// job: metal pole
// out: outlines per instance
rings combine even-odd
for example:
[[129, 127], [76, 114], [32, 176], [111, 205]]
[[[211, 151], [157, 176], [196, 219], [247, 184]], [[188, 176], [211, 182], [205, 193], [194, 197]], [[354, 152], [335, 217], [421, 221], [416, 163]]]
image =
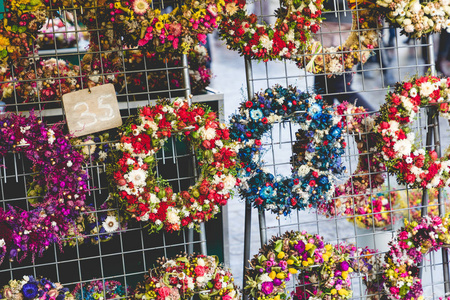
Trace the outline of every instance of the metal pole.
[[262, 209], [261, 208], [258, 212], [259, 221], [260, 237], [261, 247], [263, 247], [267, 242], [267, 231], [265, 215], [265, 211]]
[[[246, 270], [249, 266], [250, 255], [251, 235], [251, 221], [252, 207], [250, 202], [246, 200], [245, 209], [245, 226], [244, 241], [243, 276], [243, 287], [245, 287], [246, 280], [245, 279], [245, 274]], [[245, 56], [245, 67], [247, 84], [248, 100], [252, 99], [254, 93], [253, 90], [253, 85], [251, 81], [253, 77], [252, 76], [252, 68], [251, 59]], [[244, 300], [248, 299], [247, 295], [244, 295]]]
[[189, 75], [189, 66], [187, 56], [188, 55], [184, 54], [182, 56], [183, 76], [183, 85], [185, 89], [185, 98], [188, 99], [188, 102], [190, 106], [192, 103], [191, 93], [191, 89]]

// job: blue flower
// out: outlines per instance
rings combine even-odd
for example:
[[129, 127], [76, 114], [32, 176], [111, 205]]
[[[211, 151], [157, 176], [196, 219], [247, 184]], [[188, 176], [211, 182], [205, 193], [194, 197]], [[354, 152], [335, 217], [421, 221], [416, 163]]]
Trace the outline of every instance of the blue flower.
[[341, 134], [342, 130], [339, 127], [335, 126], [330, 130], [329, 134], [330, 132], [330, 135], [334, 137], [335, 139], [341, 136]]
[[28, 283], [24, 285], [22, 289], [22, 292], [25, 298], [30, 299], [31, 299], [35, 298], [38, 292], [38, 286], [34, 283]]
[[269, 185], [270, 186], [264, 186], [260, 191], [260, 197], [265, 200], [266, 200], [274, 196], [274, 192], [273, 188]]
[[308, 110], [308, 114], [313, 117], [319, 114], [321, 114], [322, 110], [322, 109], [321, 105], [320, 105], [316, 103], [312, 105], [311, 105]]
[[263, 113], [261, 109], [252, 109], [254, 110], [250, 110], [250, 115], [251, 119], [258, 121], [259, 120], [264, 117]]
[[323, 175], [321, 177], [320, 175], [319, 182], [321, 185], [327, 185], [329, 182], [328, 177]]

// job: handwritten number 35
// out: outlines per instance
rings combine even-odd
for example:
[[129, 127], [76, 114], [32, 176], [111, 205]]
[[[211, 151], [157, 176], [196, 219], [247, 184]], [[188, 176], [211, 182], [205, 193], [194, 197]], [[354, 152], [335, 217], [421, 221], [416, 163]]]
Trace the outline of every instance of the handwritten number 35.
[[82, 111], [80, 115], [83, 120], [87, 120], [91, 119], [91, 122], [87, 122], [79, 121], [77, 122], [78, 126], [87, 127], [92, 126], [96, 124], [98, 120], [102, 121], [106, 121], [110, 120], [114, 118], [114, 111], [110, 104], [106, 104], [102, 102], [106, 99], [112, 95], [101, 95], [97, 100], [97, 105], [98, 109], [105, 112], [104, 116], [96, 116], [98, 115], [89, 111], [89, 105], [85, 102], [79, 102], [74, 106], [74, 110], [81, 108], [82, 110], [84, 106], [84, 111]]

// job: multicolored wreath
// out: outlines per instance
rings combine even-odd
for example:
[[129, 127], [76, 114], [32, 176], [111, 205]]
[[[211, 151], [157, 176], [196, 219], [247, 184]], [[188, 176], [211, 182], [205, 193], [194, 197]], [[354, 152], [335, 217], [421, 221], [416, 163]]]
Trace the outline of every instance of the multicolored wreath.
[[75, 300], [94, 299], [119, 299], [126, 298], [126, 289], [120, 282], [112, 280], [103, 281], [99, 280], [95, 280], [88, 283], [81, 283], [77, 284], [72, 293]]
[[263, 247], [250, 263], [250, 268], [246, 273], [247, 279], [245, 289], [252, 299], [288, 299], [288, 294], [286, 290], [286, 282], [297, 277], [300, 285], [293, 294], [293, 299], [349, 299], [352, 295], [350, 276], [354, 271], [364, 273], [364, 283], [369, 283], [368, 288], [370, 292], [376, 291], [377, 287], [371, 280], [376, 276], [373, 266], [377, 260], [373, 255], [375, 251], [368, 249], [359, 249], [351, 245], [338, 245], [334, 246], [323, 241], [323, 237], [304, 232], [288, 232], [278, 237], [273, 237], [269, 243]]
[[60, 283], [54, 283], [49, 280], [45, 278], [35, 278], [31, 276], [23, 276], [23, 280], [10, 280], [8, 284], [3, 286], [0, 290], [0, 298], [7, 300], [26, 299], [34, 300], [43, 299], [56, 299], [60, 300], [67, 299], [69, 300], [74, 298], [73, 297], [68, 288], [63, 287]]
[[439, 188], [450, 185], [450, 162], [448, 154], [440, 159], [434, 150], [419, 149], [414, 143], [416, 134], [407, 126], [412, 123], [420, 107], [428, 105], [435, 106], [441, 115], [450, 120], [448, 99], [450, 94], [450, 78], [441, 79], [433, 76], [424, 76], [419, 78], [414, 78], [408, 81], [397, 84], [394, 91], [388, 94], [386, 102], [380, 109], [381, 116], [377, 119], [377, 123], [374, 128], [378, 136], [378, 148], [382, 156], [382, 160], [390, 172], [396, 175], [399, 183], [415, 188]]
[[[329, 202], [319, 207], [319, 212], [328, 216], [361, 214], [363, 209], [370, 205], [369, 196], [370, 192], [380, 187], [384, 181], [383, 173], [386, 167], [378, 161], [380, 155], [376, 150], [376, 136], [372, 130], [374, 125], [376, 116], [367, 113], [363, 107], [357, 107], [347, 102], [343, 102], [335, 108], [335, 114], [340, 117], [344, 126], [343, 131], [354, 137], [357, 147], [359, 153], [358, 158], [358, 164], [352, 176], [343, 184], [337, 186], [335, 190], [335, 197]], [[303, 142], [298, 140], [294, 146], [294, 152], [298, 148], [297, 143]]]
[[0, 119], [0, 156], [4, 156], [9, 152], [23, 153], [31, 162], [33, 171], [37, 173], [34, 177], [28, 197], [33, 209], [26, 211], [20, 208], [9, 205], [7, 211], [0, 207], [0, 263], [8, 254], [11, 261], [16, 260], [20, 262], [31, 252], [33, 260], [37, 253], [40, 257], [51, 244], [56, 242], [61, 246], [62, 240], [66, 235], [69, 227], [80, 212], [85, 210], [85, 202], [87, 187], [87, 174], [82, 168], [83, 156], [74, 149], [70, 143], [69, 138], [58, 126], [48, 127], [32, 113], [29, 118], [11, 114]]
[[[342, 123], [332, 115], [332, 107], [325, 107], [321, 96], [301, 92], [293, 87], [287, 89], [280, 86], [275, 86], [257, 94], [252, 99], [240, 104], [239, 114], [235, 114], [230, 117], [230, 138], [238, 143], [239, 152], [238, 156], [240, 163], [238, 173], [240, 180], [240, 194], [257, 208], [270, 210], [276, 213], [289, 213], [291, 209], [303, 209], [329, 201], [334, 191], [334, 174], [339, 174], [343, 169], [340, 164], [340, 157], [344, 151], [345, 146], [341, 134]], [[306, 156], [298, 157], [297, 169], [293, 171], [292, 176], [287, 178], [279, 176], [275, 176], [263, 169], [262, 154], [262, 136], [271, 129], [273, 123], [291, 119], [295, 123], [300, 124], [301, 130], [300, 134], [304, 137], [304, 144], [307, 149]]]
[[401, 0], [397, 1], [385, 0], [377, 0], [377, 4], [388, 21], [395, 26], [401, 28], [403, 33], [415, 38], [419, 38], [429, 33], [438, 33], [444, 30], [450, 30], [450, 2], [447, 0], [438, 0], [422, 3], [418, 0]]
[[[230, 196], [230, 190], [236, 185], [235, 168], [235, 161], [236, 153], [230, 140], [228, 128], [217, 120], [217, 115], [207, 107], [195, 104], [189, 107], [187, 100], [176, 99], [172, 104], [164, 100], [151, 107], [149, 106], [140, 109], [138, 118], [130, 119], [127, 124], [121, 127], [121, 135], [120, 142], [116, 145], [118, 159], [109, 172], [114, 176], [113, 194], [122, 204], [129, 217], [144, 222], [149, 222], [150, 231], [158, 231], [162, 229], [169, 231], [177, 231], [183, 228], [197, 228], [199, 223], [207, 221], [215, 216], [219, 211], [220, 206], [225, 205]], [[174, 194], [172, 189], [164, 180], [157, 176], [154, 170], [156, 165], [155, 155], [171, 136], [186, 140], [195, 150], [196, 157], [200, 168], [198, 181], [187, 190]]]
[[200, 300], [229, 300], [240, 299], [240, 294], [239, 290], [235, 285], [231, 272], [219, 266], [218, 258], [214, 256], [196, 255], [178, 255], [176, 258], [167, 260], [164, 256], [159, 262], [161, 265], [153, 269], [149, 270], [149, 275], [145, 275], [145, 281], [142, 283], [138, 283], [132, 299], [153, 299], [157, 300], [178, 299], [188, 299], [197, 294]]
[[104, 28], [109, 28], [114, 30], [116, 35], [123, 37], [123, 44], [132, 48], [137, 46], [150, 52], [167, 53], [182, 53], [186, 54], [200, 42], [205, 44], [206, 40], [206, 34], [211, 33], [218, 25], [222, 8], [221, 1], [207, 0], [198, 1], [190, 0], [185, 2], [181, 7], [177, 7], [169, 13], [163, 13], [158, 9], [151, 8], [148, 0], [132, 0], [128, 1], [114, 0], [107, 0], [103, 9], [97, 11], [97, 20], [93, 18], [93, 23]]
[[448, 245], [450, 242], [450, 236], [449, 232], [450, 226], [450, 222], [447, 216], [443, 218], [436, 216], [432, 217], [426, 216], [417, 222], [413, 221], [409, 223], [405, 219], [405, 227], [399, 230], [396, 238], [388, 243], [391, 247], [385, 258], [385, 262], [383, 269], [384, 289], [389, 298], [394, 300], [401, 299], [421, 299], [423, 292], [421, 280], [419, 276], [419, 265], [427, 253], [439, 250], [444, 244]]
[[267, 61], [269, 60], [292, 59], [296, 61], [298, 66], [312, 73], [340, 74], [346, 70], [350, 69], [359, 62], [364, 63], [369, 57], [373, 48], [378, 47], [378, 40], [379, 16], [373, 12], [374, 4], [370, 1], [358, 3], [356, 11], [355, 3], [349, 3], [349, 7], [353, 10], [353, 21], [351, 34], [342, 46], [336, 47], [323, 48], [321, 43], [313, 40], [311, 33], [315, 33], [319, 30], [322, 20], [323, 0], [308, 0], [300, 1], [286, 0], [282, 1], [282, 7], [275, 14], [277, 18], [274, 28], [264, 25], [257, 24], [257, 16], [253, 14], [248, 15], [246, 11], [246, 0], [225, 0], [224, 16], [219, 28], [221, 37], [226, 41], [229, 48], [237, 51], [241, 54], [255, 59]]

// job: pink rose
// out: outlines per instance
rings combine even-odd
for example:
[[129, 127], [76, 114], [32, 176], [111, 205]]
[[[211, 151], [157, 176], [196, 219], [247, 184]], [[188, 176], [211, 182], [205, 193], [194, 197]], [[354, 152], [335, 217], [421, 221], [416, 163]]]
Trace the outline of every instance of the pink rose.
[[170, 292], [170, 289], [167, 287], [162, 287], [160, 288], [159, 288], [158, 292], [160, 296], [162, 296], [164, 298], [168, 296], [169, 296]]

